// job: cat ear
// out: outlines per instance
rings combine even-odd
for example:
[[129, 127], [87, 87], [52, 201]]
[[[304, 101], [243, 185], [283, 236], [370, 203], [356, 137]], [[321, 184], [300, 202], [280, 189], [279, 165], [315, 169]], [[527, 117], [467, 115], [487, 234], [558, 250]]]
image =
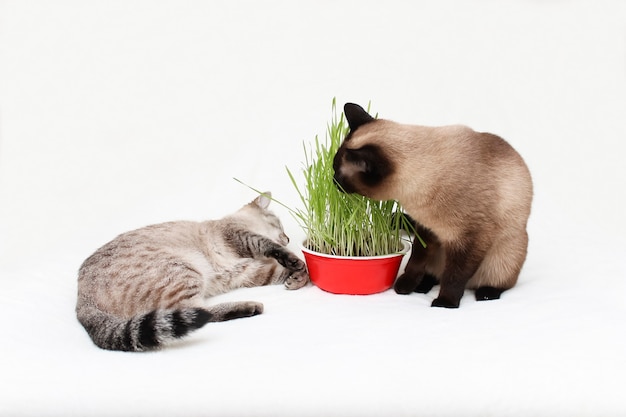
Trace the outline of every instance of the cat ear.
[[353, 131], [362, 125], [376, 120], [370, 115], [360, 106], [356, 104], [352, 103], [346, 103], [344, 106], [344, 113], [349, 125], [351, 131]]
[[267, 191], [258, 196], [253, 202], [255, 204], [261, 208], [266, 209], [269, 205], [271, 201], [271, 192]]

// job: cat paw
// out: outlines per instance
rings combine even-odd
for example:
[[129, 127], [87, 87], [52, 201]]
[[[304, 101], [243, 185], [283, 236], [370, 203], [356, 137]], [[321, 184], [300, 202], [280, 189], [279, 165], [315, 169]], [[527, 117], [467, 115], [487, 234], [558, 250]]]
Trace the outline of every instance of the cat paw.
[[238, 317], [251, 317], [257, 315], [262, 314], [264, 310], [264, 306], [262, 303], [253, 301], [246, 301], [237, 303], [237, 314], [241, 315]]
[[304, 261], [303, 261], [299, 258], [295, 256], [293, 256], [289, 261], [289, 269], [297, 272], [306, 271], [306, 265]]
[[501, 295], [504, 290], [493, 287], [485, 286], [476, 289], [475, 293], [475, 297], [477, 301], [492, 300], [499, 299]]
[[455, 302], [442, 297], [439, 297], [434, 300], [433, 301], [431, 305], [433, 307], [454, 308], [458, 308], [460, 303], [460, 300], [459, 300]]
[[271, 256], [276, 259], [279, 263], [281, 265], [291, 271], [301, 271], [306, 270], [306, 266], [304, 262], [299, 258], [295, 255], [288, 251], [274, 251]]
[[211, 321], [218, 322], [241, 318], [250, 317], [261, 314], [263, 311], [264, 307], [262, 303], [253, 301], [238, 301], [236, 302], [230, 302], [222, 303], [212, 306], [207, 307], [204, 309], [212, 315]]
[[414, 276], [404, 273], [398, 277], [394, 284], [394, 289], [397, 294], [404, 294], [404, 295], [412, 293], [415, 289], [417, 285], [418, 279]]
[[414, 291], [418, 293], [422, 293], [425, 294], [429, 292], [438, 282], [435, 276], [429, 274], [425, 274], [421, 281], [417, 286]]
[[305, 271], [297, 271], [286, 279], [284, 284], [286, 289], [291, 290], [296, 290], [303, 287], [307, 284], [309, 280], [309, 274]]

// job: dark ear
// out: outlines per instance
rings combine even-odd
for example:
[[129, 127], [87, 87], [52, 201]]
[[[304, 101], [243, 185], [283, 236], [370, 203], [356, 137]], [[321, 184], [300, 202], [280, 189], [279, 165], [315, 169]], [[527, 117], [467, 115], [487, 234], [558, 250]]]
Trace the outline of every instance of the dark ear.
[[356, 104], [352, 103], [346, 103], [344, 106], [344, 113], [349, 125], [351, 131], [355, 130], [362, 125], [376, 120], [370, 115], [360, 106]]

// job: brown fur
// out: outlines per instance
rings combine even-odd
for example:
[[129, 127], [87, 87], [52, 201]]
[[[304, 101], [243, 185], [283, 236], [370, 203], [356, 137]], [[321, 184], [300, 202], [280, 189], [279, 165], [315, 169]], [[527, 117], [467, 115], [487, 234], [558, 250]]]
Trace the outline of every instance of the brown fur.
[[425, 250], [419, 243], [414, 244], [412, 254], [404, 274], [398, 278], [395, 288], [398, 293], [407, 293], [419, 288], [424, 276], [432, 276], [441, 283], [439, 297], [433, 301], [433, 306], [458, 307], [464, 288], [477, 289], [477, 299], [498, 298], [501, 292], [514, 287], [526, 257], [528, 240], [526, 228], [532, 201], [532, 183], [529, 171], [521, 156], [504, 140], [492, 134], [476, 132], [465, 126], [430, 127], [402, 124], [387, 120], [372, 119], [360, 106], [347, 103], [344, 109], [351, 130], [335, 156], [335, 180], [348, 192], [355, 192], [379, 200], [395, 199], [399, 201], [407, 213], [418, 222], [418, 228], [427, 240], [428, 246]]

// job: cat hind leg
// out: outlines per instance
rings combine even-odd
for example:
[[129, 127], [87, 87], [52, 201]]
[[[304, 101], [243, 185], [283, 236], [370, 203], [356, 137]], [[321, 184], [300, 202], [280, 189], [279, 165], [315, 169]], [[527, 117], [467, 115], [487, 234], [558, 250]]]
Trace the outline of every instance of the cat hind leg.
[[477, 301], [492, 300], [499, 299], [502, 293], [515, 285], [518, 279], [521, 269], [526, 257], [528, 238], [525, 231], [521, 231], [507, 236], [503, 236], [490, 248], [475, 275], [468, 284], [468, 288], [475, 289], [475, 297]]
[[475, 290], [475, 297], [477, 301], [479, 301], [499, 299], [501, 295], [506, 289], [502, 289], [488, 286], [483, 286]]
[[203, 308], [210, 316], [209, 322], [218, 322], [231, 320], [240, 318], [251, 317], [257, 315], [262, 314], [264, 307], [262, 303], [251, 301], [241, 301], [237, 302], [226, 302]]

